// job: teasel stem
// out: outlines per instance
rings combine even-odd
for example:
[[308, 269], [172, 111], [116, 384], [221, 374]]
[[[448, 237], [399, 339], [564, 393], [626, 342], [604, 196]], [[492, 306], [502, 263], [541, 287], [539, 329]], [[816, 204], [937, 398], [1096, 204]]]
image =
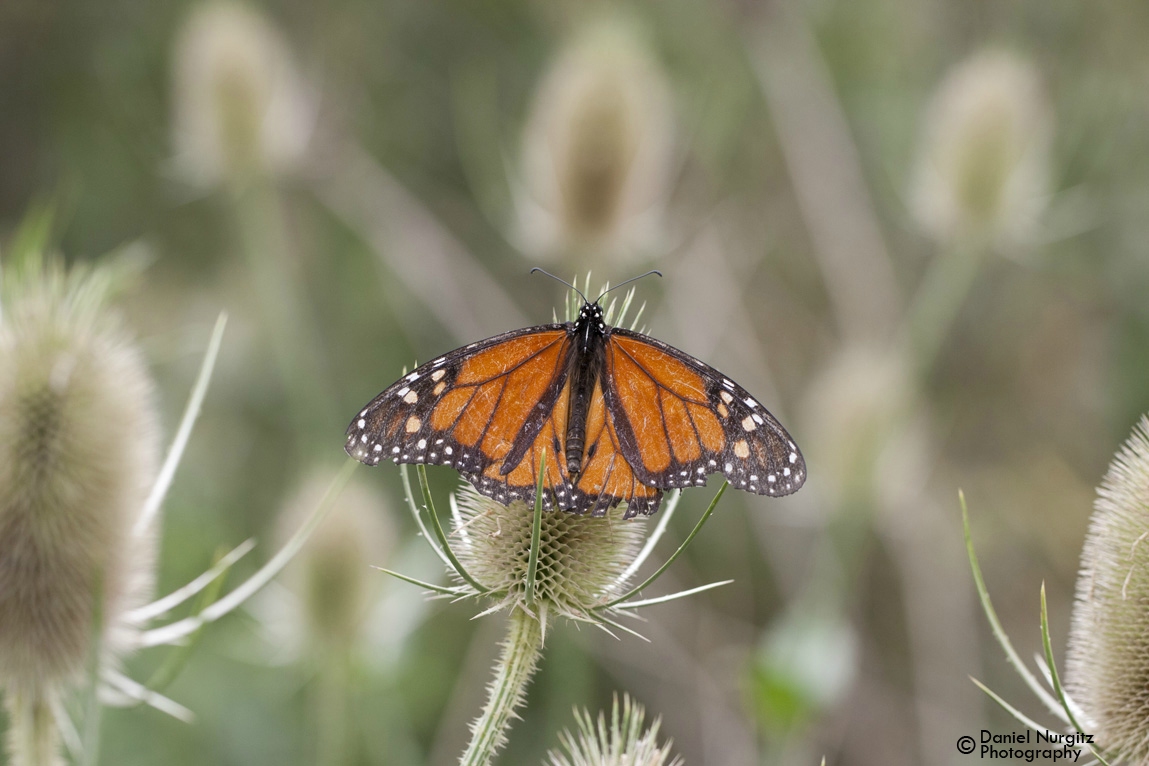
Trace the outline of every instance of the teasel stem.
[[326, 658], [316, 680], [318, 687], [314, 696], [314, 712], [317, 729], [317, 750], [316, 763], [320, 766], [339, 766], [348, 762], [349, 738], [349, 710], [348, 700], [351, 670], [350, 659], [345, 652], [340, 651]]
[[313, 313], [290, 253], [290, 235], [282, 200], [272, 184], [256, 181], [249, 184], [233, 187], [232, 194], [241, 244], [281, 378], [295, 427], [302, 434], [325, 433], [326, 425], [338, 419], [330, 410], [329, 398], [322, 393], [331, 389], [323, 377], [322, 345], [316, 335]]
[[51, 700], [45, 696], [44, 690], [13, 688], [5, 696], [7, 704], [9, 721], [9, 754], [13, 766], [56, 766], [62, 762], [58, 753], [59, 741], [56, 719]]
[[918, 373], [924, 377], [929, 374], [944, 343], [980, 271], [988, 248], [980, 243], [951, 244], [933, 259], [907, 311], [905, 328], [907, 349]]
[[[481, 715], [472, 726], [472, 739], [460, 762], [460, 766], [487, 766], [504, 743], [514, 710], [524, 701], [527, 686], [537, 667], [543, 646], [543, 635], [540, 620], [533, 617], [520, 608], [515, 608], [509, 616], [507, 635], [502, 645], [503, 650], [495, 668], [495, 677], [488, 689], [488, 701]], [[546, 606], [540, 603], [540, 610]]]

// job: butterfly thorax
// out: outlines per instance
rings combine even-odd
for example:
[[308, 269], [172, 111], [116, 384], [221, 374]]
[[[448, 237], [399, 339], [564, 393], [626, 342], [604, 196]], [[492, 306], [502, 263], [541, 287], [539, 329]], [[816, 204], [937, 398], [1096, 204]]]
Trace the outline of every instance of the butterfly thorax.
[[570, 384], [565, 449], [568, 473], [574, 478], [581, 472], [589, 406], [605, 360], [605, 339], [610, 330], [603, 319], [603, 310], [599, 304], [586, 302], [583, 306], [571, 332], [575, 347], [570, 359], [569, 380]]

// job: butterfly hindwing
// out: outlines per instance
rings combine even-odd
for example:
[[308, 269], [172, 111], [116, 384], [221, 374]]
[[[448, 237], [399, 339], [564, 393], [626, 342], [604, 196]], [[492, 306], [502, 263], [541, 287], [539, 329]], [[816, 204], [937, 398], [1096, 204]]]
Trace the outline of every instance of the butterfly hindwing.
[[590, 511], [592, 515], [601, 515], [621, 502], [628, 503], [626, 519], [638, 514], [651, 515], [658, 510], [662, 493], [660, 489], [640, 482], [623, 450], [614, 414], [607, 405], [601, 380], [592, 393], [587, 416], [585, 446], [581, 470], [574, 485], [574, 510], [581, 512]]
[[606, 399], [617, 428], [621, 449], [641, 483], [662, 489], [705, 485], [708, 473], [723, 473], [733, 486], [758, 494], [780, 496], [797, 491], [805, 480], [806, 470], [800, 451], [780, 423], [745, 390], [713, 368], [664, 343], [643, 334], [613, 328], [607, 340]]
[[544, 450], [546, 454], [543, 501], [547, 509], [558, 507], [567, 510], [575, 510], [572, 502], [573, 492], [566, 472], [563, 445], [566, 429], [569, 386], [564, 372], [556, 375], [551, 385], [558, 388], [553, 394], [549, 390], [536, 406], [536, 411], [521, 430], [510, 452], [502, 461], [493, 462], [482, 472], [464, 472], [463, 476], [483, 494], [505, 503], [517, 500], [533, 502]]

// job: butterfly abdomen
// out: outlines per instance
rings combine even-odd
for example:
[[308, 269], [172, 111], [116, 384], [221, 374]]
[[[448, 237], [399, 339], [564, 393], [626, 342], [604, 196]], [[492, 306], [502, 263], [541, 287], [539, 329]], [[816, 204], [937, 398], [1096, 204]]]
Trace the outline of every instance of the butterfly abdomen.
[[569, 405], [565, 443], [565, 450], [568, 474], [573, 478], [578, 476], [582, 469], [588, 416], [595, 387], [604, 368], [605, 351], [604, 334], [600, 307], [589, 303], [583, 309], [573, 331], [575, 343], [571, 357]]

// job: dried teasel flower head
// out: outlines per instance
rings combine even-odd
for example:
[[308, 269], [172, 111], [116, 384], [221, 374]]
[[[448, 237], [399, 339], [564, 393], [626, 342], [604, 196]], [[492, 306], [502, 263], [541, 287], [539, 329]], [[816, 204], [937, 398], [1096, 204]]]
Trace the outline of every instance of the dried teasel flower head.
[[[303, 631], [315, 648], [348, 651], [360, 637], [365, 620], [377, 599], [383, 580], [372, 566], [386, 561], [394, 538], [389, 528], [389, 511], [387, 501], [362, 480], [353, 478], [344, 488], [331, 511], [284, 572], [283, 580], [298, 599]], [[317, 471], [305, 481], [280, 514], [280, 538], [287, 540], [314, 511], [333, 482], [336, 471]]]
[[[624, 587], [631, 573], [629, 568], [642, 546], [646, 528], [645, 519], [622, 520], [624, 507], [609, 510], [605, 517], [592, 517], [555, 511], [543, 513], [539, 543], [535, 601], [551, 615], [557, 614], [580, 621], [602, 622], [596, 612], [603, 604], [625, 593]], [[455, 550], [465, 569], [490, 592], [501, 594], [499, 605], [513, 607], [518, 604], [531, 613], [537, 612], [527, 601], [525, 590], [532, 538], [533, 508], [520, 500], [506, 506], [479, 494], [470, 483], [464, 483], [457, 496], [456, 535], [460, 541]]]
[[657, 717], [649, 728], [643, 729], [645, 711], [643, 707], [633, 702], [629, 695], [624, 695], [621, 707], [617, 695], [613, 701], [609, 724], [604, 713], [600, 712], [596, 721], [587, 710], [575, 710], [577, 734], [565, 731], [560, 734], [560, 740], [565, 753], [550, 751], [544, 766], [681, 766], [685, 762], [679, 757], [671, 758], [672, 741], [658, 745], [658, 733], [661, 721]]
[[1149, 631], [1149, 417], [1143, 416], [1120, 451], [1116, 454], [1100, 486], [1083, 550], [1068, 648], [1067, 687], [1090, 721], [1082, 722], [1096, 737], [1100, 746], [1129, 762], [1142, 763], [1149, 761], [1149, 654], [1145, 642]]
[[919, 144], [911, 200], [913, 210], [922, 228], [939, 242], [983, 241], [1006, 247], [1025, 242], [1031, 236], [1046, 202], [1053, 120], [1041, 86], [1039, 75], [1031, 63], [1017, 55], [1001, 51], [977, 53], [951, 70], [936, 91], [927, 110]]
[[101, 646], [105, 661], [131, 646], [137, 631], [123, 619], [126, 611], [143, 603], [152, 585], [155, 541], [154, 529], [133, 530], [155, 477], [158, 461], [158, 421], [153, 384], [141, 354], [106, 306], [107, 279], [102, 270], [65, 272], [61, 266], [30, 257], [19, 270], [5, 272], [0, 330], [0, 684], [8, 694], [50, 696], [81, 674], [93, 646]]
[[297, 71], [286, 42], [258, 11], [240, 2], [210, 0], [195, 7], [184, 24], [175, 46], [173, 80], [173, 134], [176, 168], [186, 181], [204, 188], [227, 182], [241, 182], [253, 176], [289, 173], [302, 158], [312, 131], [315, 110], [309, 94]]
[[654, 249], [670, 173], [673, 121], [669, 89], [661, 72], [632, 25], [611, 17], [586, 26], [562, 51], [539, 86], [523, 137], [522, 182], [518, 202], [520, 231], [525, 250], [542, 257], [587, 253], [626, 257]]
[[873, 498], [879, 469], [897, 442], [914, 394], [911, 371], [903, 355], [889, 349], [860, 345], [846, 345], [834, 356], [809, 388], [802, 410], [805, 432], [810, 434], [808, 450], [823, 469], [820, 473], [835, 504], [851, 498]]

